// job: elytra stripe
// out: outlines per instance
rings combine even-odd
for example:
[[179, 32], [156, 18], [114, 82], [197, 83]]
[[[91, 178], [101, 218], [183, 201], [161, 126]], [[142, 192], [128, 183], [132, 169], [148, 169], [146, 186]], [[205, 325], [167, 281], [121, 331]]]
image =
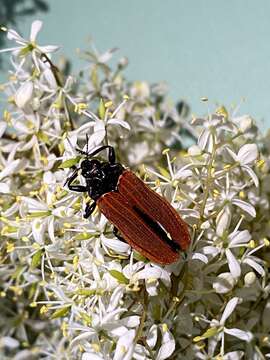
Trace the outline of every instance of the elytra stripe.
[[117, 192], [111, 192], [102, 196], [97, 202], [98, 206], [100, 210], [112, 224], [116, 226], [125, 240], [136, 250], [152, 261], [162, 264], [169, 264], [178, 260], [179, 258], [179, 253], [173, 249], [157, 235], [131, 206], [131, 205], [124, 196]]
[[125, 199], [131, 203], [136, 205], [141, 211], [149, 216], [152, 220], [157, 221], [164, 227], [167, 232], [169, 232], [173, 240], [180, 245], [183, 250], [187, 249], [190, 243], [190, 237], [187, 225], [181, 218], [177, 212], [167, 201], [167, 200], [152, 190], [132, 172], [127, 170], [119, 177], [118, 189]]

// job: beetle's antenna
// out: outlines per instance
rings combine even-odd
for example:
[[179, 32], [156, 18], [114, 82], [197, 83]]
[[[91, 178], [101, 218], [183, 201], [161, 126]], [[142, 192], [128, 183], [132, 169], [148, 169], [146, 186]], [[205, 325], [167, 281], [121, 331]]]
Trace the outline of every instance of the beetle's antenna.
[[87, 156], [90, 155], [86, 152], [78, 148], [76, 148], [76, 151], [83, 155]]
[[[86, 132], [86, 150], [87, 154], [89, 154], [89, 150], [88, 146], [89, 140], [88, 134]], [[88, 158], [88, 155], [87, 156]]]

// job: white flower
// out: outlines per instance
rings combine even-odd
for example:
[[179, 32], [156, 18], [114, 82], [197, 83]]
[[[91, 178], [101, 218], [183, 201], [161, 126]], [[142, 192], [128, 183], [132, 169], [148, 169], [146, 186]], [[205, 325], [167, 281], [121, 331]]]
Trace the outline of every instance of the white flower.
[[28, 82], [24, 82], [16, 92], [14, 98], [16, 105], [21, 109], [25, 107], [27, 103], [31, 100], [33, 92], [33, 82], [31, 81], [26, 81]]
[[131, 360], [133, 356], [134, 345], [135, 345], [133, 341], [135, 337], [136, 333], [135, 330], [129, 330], [120, 337], [117, 343], [113, 360]]
[[11, 40], [15, 41], [19, 46], [2, 50], [0, 50], [0, 52], [9, 52], [11, 51], [14, 55], [18, 56], [22, 50], [26, 50], [26, 54], [28, 52], [32, 52], [34, 62], [36, 61], [36, 54], [34, 53], [50, 53], [54, 52], [60, 48], [57, 46], [40, 46], [36, 44], [36, 38], [39, 31], [41, 30], [42, 26], [42, 22], [38, 20], [36, 20], [32, 23], [31, 30], [29, 40], [27, 40], [20, 36], [15, 30], [11, 29], [6, 29], [8, 39]]
[[173, 353], [175, 349], [175, 340], [172, 334], [168, 329], [168, 328], [167, 324], [161, 324], [160, 327], [162, 335], [162, 339], [161, 346], [159, 350], [157, 355], [156, 360], [163, 360], [169, 358]]
[[235, 154], [231, 149], [227, 147], [227, 150], [233, 159], [240, 164], [242, 170], [246, 171], [252, 179], [257, 188], [259, 183], [258, 178], [254, 171], [253, 171], [249, 165], [252, 165], [258, 157], [258, 149], [256, 144], [246, 144], [242, 146], [238, 152], [238, 154]]
[[235, 284], [235, 280], [231, 273], [227, 272], [226, 273], [222, 273], [218, 275], [216, 279], [213, 283], [213, 287], [216, 292], [220, 294], [224, 294], [227, 293], [232, 290]]

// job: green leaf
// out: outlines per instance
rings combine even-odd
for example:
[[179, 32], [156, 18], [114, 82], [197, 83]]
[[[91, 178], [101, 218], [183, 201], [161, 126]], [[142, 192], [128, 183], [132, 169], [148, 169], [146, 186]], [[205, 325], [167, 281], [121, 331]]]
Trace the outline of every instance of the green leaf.
[[30, 218], [35, 218], [40, 217], [47, 216], [51, 215], [51, 211], [47, 210], [49, 211], [35, 211], [31, 213], [30, 213], [27, 215], [29, 219]]
[[95, 289], [78, 289], [76, 292], [76, 294], [86, 296], [91, 296], [95, 294], [96, 294], [97, 290]]
[[80, 161], [81, 157], [74, 157], [76, 158], [72, 158], [65, 161], [58, 167], [60, 168], [70, 168], [75, 165]]
[[42, 249], [38, 250], [33, 256], [31, 262], [31, 268], [34, 269], [40, 265], [41, 258], [43, 253]]
[[129, 284], [129, 280], [120, 272], [116, 270], [110, 270], [109, 272], [111, 275], [112, 276], [117, 279], [119, 283], [126, 284], [126, 285]]
[[136, 251], [133, 250], [134, 254], [134, 258], [138, 261], [142, 261], [146, 263], [149, 262], [147, 258], [146, 258], [142, 255]]
[[102, 98], [101, 97], [99, 105], [99, 109], [98, 110], [100, 119], [104, 119], [105, 115], [105, 111], [106, 111], [104, 103]]
[[71, 305], [67, 305], [69, 306], [66, 306], [57, 310], [51, 315], [50, 319], [56, 319], [62, 317], [63, 317], [69, 312]]
[[90, 326], [92, 321], [92, 317], [85, 313], [81, 312], [79, 313], [84, 322], [87, 326]]

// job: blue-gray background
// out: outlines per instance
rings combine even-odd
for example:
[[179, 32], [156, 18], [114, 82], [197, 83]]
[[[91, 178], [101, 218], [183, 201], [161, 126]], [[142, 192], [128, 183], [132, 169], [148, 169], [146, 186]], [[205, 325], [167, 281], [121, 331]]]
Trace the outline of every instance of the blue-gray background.
[[[229, 107], [238, 104], [244, 99], [239, 112], [250, 114], [259, 121], [263, 129], [270, 127], [270, 20], [270, 1], [266, 0], [167, 0], [129, 0], [42, 0], [48, 4], [48, 11], [18, 18], [17, 27], [24, 36], [28, 34], [32, 20], [37, 18], [44, 21], [44, 26], [39, 38], [39, 43], [48, 44], [60, 44], [62, 48], [61, 52], [73, 61], [73, 71], [84, 65], [77, 57], [76, 48], [86, 49], [88, 45], [87, 40], [92, 37], [97, 47], [102, 51], [115, 46], [121, 49], [116, 56], [126, 55], [131, 62], [125, 74], [129, 80], [146, 80], [152, 82], [164, 80], [168, 83], [173, 100], [184, 99], [189, 103], [194, 114], [203, 116], [207, 111], [207, 105], [201, 102], [201, 97], [208, 97], [210, 108], [214, 109], [217, 104]], [[0, 4], [7, 0], [0, 0]], [[14, 0], [8, 0], [11, 4]]]

